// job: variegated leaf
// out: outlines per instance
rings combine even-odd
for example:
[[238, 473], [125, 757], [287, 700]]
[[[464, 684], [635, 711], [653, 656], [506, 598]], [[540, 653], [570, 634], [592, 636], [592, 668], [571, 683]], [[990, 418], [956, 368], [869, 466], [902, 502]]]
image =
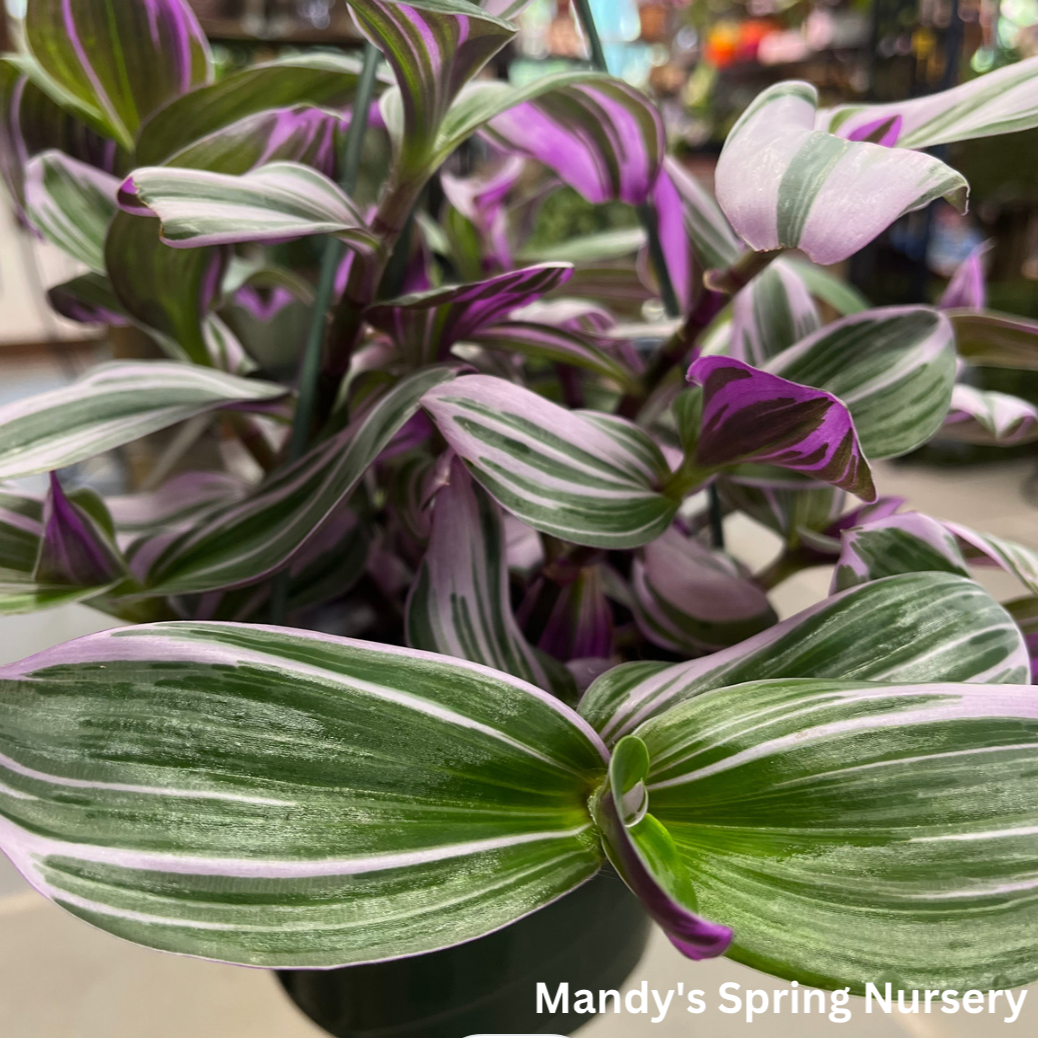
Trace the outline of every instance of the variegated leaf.
[[716, 200], [676, 158], [669, 156], [664, 159], [664, 173], [670, 180], [683, 202], [685, 225], [697, 257], [702, 265], [708, 269], [729, 267], [737, 260], [742, 250], [742, 244], [732, 228]]
[[485, 664], [547, 689], [549, 685], [545, 670], [520, 630], [512, 613], [502, 513], [496, 503], [472, 480], [463, 462], [456, 457], [451, 464], [448, 483], [435, 495], [429, 546], [409, 594], [406, 611], [407, 641], [413, 647]]
[[969, 385], [959, 384], [953, 388], [951, 408], [939, 432], [942, 438], [977, 444], [996, 446], [1014, 446], [1038, 440], [1038, 408], [1027, 401], [1005, 393], [981, 390]]
[[[569, 567], [569, 572], [558, 574], [555, 579], [560, 585], [559, 592], [537, 646], [552, 658], [566, 662], [591, 659], [611, 659], [614, 651], [614, 622], [612, 612], [606, 593], [606, 583], [601, 564], [581, 567]], [[531, 585], [520, 617], [526, 622], [529, 615], [527, 607], [536, 603], [545, 577]]]
[[699, 655], [735, 644], [772, 626], [778, 619], [764, 592], [754, 584], [750, 575], [735, 559], [721, 551], [711, 551], [672, 526], [660, 537], [642, 550], [642, 557], [634, 560], [631, 581], [637, 623], [644, 636], [657, 645], [677, 653]]
[[672, 666], [655, 663], [627, 663], [602, 676], [581, 700], [580, 711], [611, 744], [635, 729], [638, 724], [706, 691], [751, 680], [809, 678], [907, 683], [942, 681], [1016, 683], [1027, 680], [1029, 660], [1019, 631], [1006, 611], [973, 581], [950, 573], [920, 573], [888, 577], [856, 587], [827, 599], [739, 645], [689, 663]]
[[114, 137], [124, 148], [131, 149], [140, 124], [157, 109], [212, 78], [212, 61], [207, 42], [189, 5], [183, 0], [149, 0], [145, 3], [110, 0], [33, 0], [26, 10], [25, 33], [31, 52], [48, 76], [85, 106], [97, 112]]
[[781, 377], [834, 394], [848, 407], [866, 456], [874, 460], [902, 455], [924, 444], [940, 428], [950, 404], [956, 366], [954, 332], [945, 315], [926, 307], [890, 307], [854, 314], [828, 325], [768, 362], [766, 370]]
[[0, 480], [63, 468], [151, 433], [218, 408], [247, 408], [283, 396], [287, 390], [278, 385], [240, 378], [196, 366], [162, 362], [116, 362], [100, 366], [69, 386], [0, 406]]
[[0, 846], [36, 888], [82, 919], [141, 944], [190, 955], [269, 967], [323, 967], [423, 953], [490, 932], [548, 903], [591, 877], [601, 864], [586, 803], [590, 782], [605, 771], [605, 747], [575, 714], [529, 684], [477, 665], [405, 649], [269, 627], [184, 622], [134, 627], [81, 639], [0, 671]]
[[841, 553], [833, 573], [832, 593], [877, 579], [898, 574], [937, 571], [969, 576], [967, 566], [952, 534], [940, 523], [924, 514], [909, 512], [877, 520], [843, 532]]
[[1014, 576], [1033, 594], [1038, 595], [1038, 552], [1016, 542], [978, 532], [959, 523], [945, 522], [945, 526], [957, 539], [967, 561], [970, 565], [999, 568]]
[[321, 51], [309, 51], [266, 63], [258, 64], [224, 75], [217, 83], [201, 87], [174, 101], [153, 115], [142, 128], [136, 146], [135, 157], [140, 166], [157, 166], [195, 142], [247, 117], [266, 110], [305, 104], [339, 108], [349, 103], [355, 94], [362, 63], [354, 56]]
[[297, 163], [279, 162], [266, 165], [239, 176], [189, 169], [154, 167], [135, 170], [120, 188], [119, 200], [124, 209], [140, 216], [157, 216], [161, 224], [161, 241], [174, 247], [189, 248], [215, 244], [273, 240], [319, 234], [335, 234], [354, 247], [369, 251], [377, 242], [351, 199], [333, 182], [315, 170]]
[[123, 326], [129, 323], [127, 316], [115, 295], [108, 277], [97, 273], [89, 273], [50, 288], [47, 292], [47, 300], [53, 310], [70, 320], [87, 324], [104, 324], [112, 326]]
[[993, 241], [985, 241], [973, 249], [967, 258], [955, 271], [941, 297], [938, 305], [942, 309], [962, 309], [983, 310], [987, 303], [986, 268], [988, 255], [993, 247]]
[[25, 181], [25, 204], [27, 215], [33, 226], [51, 242], [99, 275], [104, 273], [104, 243], [108, 228], [117, 211], [116, 198], [119, 181], [109, 174], [56, 151], [49, 151], [32, 159], [26, 168]]
[[733, 304], [730, 355], [756, 367], [762, 367], [779, 353], [815, 332], [821, 326], [821, 318], [808, 287], [799, 275], [797, 269], [780, 258], [773, 262], [736, 295]]
[[1029, 685], [919, 684], [787, 680], [761, 681], [707, 693], [641, 725], [635, 733], [648, 749], [647, 808], [673, 839], [702, 913], [735, 932], [728, 956], [760, 970], [813, 986], [864, 992], [866, 983], [896, 978], [896, 989], [1009, 989], [1038, 977], [1038, 912], [1032, 863], [1038, 853], [1038, 701]]
[[974, 365], [1029, 370], [1038, 370], [1038, 322], [1016, 316], [987, 311], [953, 310], [947, 313], [955, 329], [957, 349], [963, 359]]
[[756, 98], [729, 133], [717, 167], [717, 198], [735, 230], [756, 251], [799, 248], [814, 261], [825, 266], [846, 259], [867, 244], [902, 215], [943, 197], [964, 210], [968, 187], [963, 177], [940, 161], [924, 154], [861, 141], [851, 141], [814, 128], [817, 93], [811, 85], [791, 80], [769, 88]]
[[818, 113], [819, 127], [851, 140], [874, 140], [889, 147], [914, 149], [1020, 131], [1038, 126], [1038, 58], [1032, 57], [968, 81], [951, 89], [904, 101], [880, 105], [849, 105]]
[[644, 431], [623, 420], [592, 412], [572, 413], [521, 387], [490, 376], [473, 375], [431, 391], [422, 402], [447, 442], [468, 464], [476, 479], [508, 510], [534, 528], [575, 543], [612, 548], [627, 548], [650, 542], [668, 527], [679, 503], [657, 490], [670, 473], [660, 450]]
[[1027, 596], [1004, 604], [1007, 610], [1017, 623], [1023, 635], [1031, 661], [1031, 680], [1032, 684], [1038, 683], [1038, 596]]
[[454, 376], [445, 368], [426, 368], [401, 381], [356, 421], [336, 435], [320, 443], [296, 463], [280, 469], [240, 502], [232, 503], [208, 516], [204, 524], [166, 542], [160, 537], [146, 578], [152, 593], [180, 595], [250, 585], [288, 565], [335, 510], [348, 498], [370, 465], [417, 410], [424, 392]]
[[875, 487], [850, 414], [845, 405], [831, 393], [801, 385], [727, 357], [711, 356], [697, 359], [689, 370], [689, 380], [704, 386], [701, 425], [692, 458], [695, 470], [708, 474], [746, 462], [765, 462], [798, 472], [849, 491], [867, 500], [876, 499]]
[[377, 328], [387, 333], [408, 356], [425, 363], [446, 359], [451, 345], [476, 333], [565, 282], [572, 276], [572, 266], [554, 262], [505, 273], [478, 283], [431, 289], [377, 304], [366, 311], [365, 318]]

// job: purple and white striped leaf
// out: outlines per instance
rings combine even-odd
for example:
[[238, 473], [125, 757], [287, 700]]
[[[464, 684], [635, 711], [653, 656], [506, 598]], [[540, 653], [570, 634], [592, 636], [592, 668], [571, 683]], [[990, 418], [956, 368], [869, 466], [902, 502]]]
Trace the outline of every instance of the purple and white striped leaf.
[[914, 149], [1020, 131], [1038, 126], [1038, 58], [1033, 57], [975, 78], [954, 88], [914, 99], [887, 104], [861, 106], [849, 105], [818, 113], [818, 127], [852, 140], [876, 140], [889, 147]]
[[1038, 595], [1038, 552], [1021, 544], [987, 534], [983, 534], [961, 524], [945, 521], [945, 526], [956, 538], [969, 565], [1001, 569], [1015, 577], [1033, 594]]
[[764, 367], [768, 361], [784, 350], [812, 334], [821, 326], [821, 318], [808, 287], [799, 275], [797, 269], [780, 258], [773, 262], [736, 295], [733, 302], [730, 355], [756, 367]]
[[650, 218], [655, 219], [659, 242], [670, 278], [681, 312], [686, 313], [691, 310], [700, 286], [695, 263], [694, 243], [685, 224], [685, 205], [668, 171], [664, 167], [658, 177], [648, 204]]
[[699, 655], [733, 645], [772, 626], [778, 619], [765, 594], [752, 580], [750, 573], [732, 557], [721, 551], [711, 551], [672, 526], [658, 539], [645, 547], [633, 563], [631, 584], [634, 595], [634, 614], [642, 634], [653, 643], [676, 653]]
[[209, 369], [167, 362], [115, 362], [98, 367], [67, 387], [23, 399], [0, 407], [0, 480], [66, 467], [192, 417], [220, 408], [249, 408], [285, 395], [286, 390], [279, 385], [236, 377]]
[[[611, 608], [607, 598], [603, 569], [601, 564], [581, 567], [567, 567], [568, 573], [557, 572], [554, 577], [560, 589], [538, 644], [539, 649], [554, 659], [569, 663], [575, 660], [610, 659], [614, 651], [614, 622]], [[519, 614], [521, 622], [528, 623], [531, 609], [542, 592], [544, 577], [531, 584]], [[554, 569], [561, 570], [560, 564], [556, 563]]]
[[93, 515], [65, 494], [56, 473], [50, 473], [50, 489], [43, 506], [40, 546], [33, 573], [33, 579], [42, 586], [70, 586], [99, 589], [114, 584], [126, 575], [126, 567], [108, 532], [96, 516], [98, 506], [103, 509], [100, 499], [92, 494]]
[[859, 141], [851, 141], [814, 128], [817, 102], [816, 89], [805, 83], [790, 80], [763, 91], [747, 109], [728, 136], [717, 167], [717, 197], [724, 212], [740, 236], [757, 252], [798, 247], [818, 264], [827, 265], [844, 260], [870, 242], [899, 217], [942, 197], [964, 210], [968, 187], [962, 176], [930, 155]]
[[648, 750], [647, 807], [672, 839], [698, 898], [698, 910], [735, 931], [727, 956], [757, 969], [815, 987], [864, 993], [866, 981], [892, 975], [903, 990], [988, 988], [996, 977], [1003, 988], [1029, 983], [1038, 973], [1038, 908], [1032, 863], [1038, 853], [1038, 703], [1030, 685], [872, 682], [857, 680], [759, 681], [709, 692], [639, 727], [635, 734]]
[[670, 834], [648, 810], [649, 794], [645, 784], [650, 768], [648, 750], [641, 740], [632, 736], [624, 739], [616, 746], [610, 761], [608, 783], [593, 799], [593, 811], [602, 834], [607, 855], [621, 877], [678, 950], [689, 959], [702, 960], [723, 955], [732, 942], [732, 930], [698, 916], [696, 893], [687, 867], [681, 858]]
[[732, 228], [716, 200], [684, 166], [674, 156], [668, 156], [664, 159], [662, 180], [668, 178], [683, 203], [683, 219], [696, 256], [705, 269], [727, 269], [736, 261], [743, 250], [742, 243]]
[[383, 52], [393, 69], [398, 85], [397, 101], [402, 109], [402, 124], [397, 135], [399, 176], [413, 176], [426, 167], [436, 149], [442, 123], [457, 95], [516, 34], [516, 27], [463, 0], [412, 0], [406, 3], [383, 0], [351, 0], [350, 8], [363, 34]]
[[[136, 145], [135, 156], [139, 166], [157, 166], [195, 142], [259, 112], [308, 104], [338, 109], [350, 103], [355, 94], [362, 64], [356, 56], [320, 51], [308, 51], [267, 63], [257, 64], [222, 76], [218, 82], [199, 88], [169, 104], [152, 116], [142, 128]], [[379, 75], [380, 86], [392, 80]]]
[[169, 356], [201, 365], [210, 365], [210, 348], [205, 332], [206, 319], [216, 302], [230, 257], [226, 247], [174, 249], [161, 242], [159, 222], [119, 212], [112, 221], [105, 244], [105, 264], [111, 286], [121, 309], [138, 324], [144, 326]]
[[987, 241], [974, 248], [968, 257], [956, 270], [949, 282], [938, 304], [941, 309], [962, 309], [981, 310], [985, 309], [987, 302], [986, 270], [987, 258], [993, 247], [993, 242]]
[[674, 665], [644, 662], [623, 664], [602, 676], [581, 699], [580, 712], [611, 745], [647, 719], [708, 691], [749, 681], [810, 678], [908, 683], [940, 681], [1013, 684], [1026, 681], [1031, 667], [1019, 630], [1008, 613], [975, 582], [952, 573], [926, 572], [887, 577], [838, 593], [740, 644], [691, 662]]
[[96, 273], [104, 274], [104, 244], [109, 225], [117, 212], [116, 197], [119, 181], [110, 174], [56, 151], [48, 151], [30, 160], [25, 171], [25, 210], [31, 225], [49, 241]]
[[26, 10], [25, 25], [26, 42], [45, 73], [88, 108], [96, 110], [118, 143], [131, 150], [139, 127], [158, 108], [212, 79], [212, 62], [208, 44], [189, 5], [183, 0], [143, 0], [139, 2], [114, 2], [110, 0], [34, 0]]
[[689, 368], [689, 381], [702, 385], [704, 394], [701, 426], [693, 460], [697, 468], [709, 473], [749, 461], [765, 462], [802, 473], [854, 493], [865, 500], [875, 500], [876, 493], [868, 463], [862, 451], [850, 413], [844, 404], [830, 393], [800, 385], [727, 357], [702, 357]]
[[432, 289], [377, 304], [366, 311], [365, 317], [372, 325], [388, 334], [405, 355], [417, 362], [428, 363], [446, 359], [453, 344], [506, 317], [512, 312], [566, 282], [572, 275], [572, 266], [553, 262], [510, 272], [477, 283]]
[[319, 234], [335, 234], [356, 249], [368, 251], [378, 243], [356, 206], [336, 184], [315, 170], [297, 163], [277, 162], [237, 176], [192, 169], [152, 167], [135, 170], [120, 188], [119, 201], [126, 212], [159, 218], [163, 243], [179, 248], [254, 241], [268, 241]]
[[661, 115], [641, 92], [619, 80], [601, 77], [591, 82], [575, 82], [539, 92], [539, 96], [514, 104], [488, 122], [485, 133], [500, 146], [539, 161], [592, 203], [619, 200], [637, 206], [651, 199], [667, 148]]
[[491, 666], [545, 689], [549, 688], [547, 673], [522, 634], [511, 609], [506, 544], [500, 507], [472, 479], [461, 459], [453, 458], [447, 484], [434, 495], [429, 546], [410, 591], [406, 608], [407, 643], [413, 647]]
[[1021, 398], [995, 391], [987, 391], [959, 383], [953, 388], [951, 408], [939, 432], [940, 437], [968, 443], [1003, 447], [1020, 445], [1038, 440], [1038, 408]]
[[299, 461], [276, 471], [248, 496], [209, 515], [205, 523], [169, 540], [160, 535], [146, 579], [152, 593], [178, 595], [248, 586], [280, 570], [297, 556], [332, 513], [347, 500], [370, 466], [418, 408], [422, 395], [454, 374], [445, 368], [426, 368], [401, 381], [344, 430], [318, 444]]
[[141, 944], [189, 955], [265, 967], [326, 967], [423, 953], [479, 937], [551, 902], [596, 874], [602, 859], [587, 806], [588, 788], [606, 767], [606, 749], [584, 721], [545, 692], [490, 668], [417, 651], [273, 627], [183, 622], [126, 628], [78, 640], [0, 671], [0, 846], [37, 890], [92, 924]]
[[533, 528], [575, 543], [608, 548], [628, 548], [650, 542], [669, 526], [679, 503], [657, 490], [669, 477], [669, 469], [657, 445], [642, 429], [621, 419], [593, 412], [573, 413], [524, 388], [490, 376], [474, 374], [429, 391], [422, 403], [449, 444], [466, 462], [475, 477], [500, 504]]
[[881, 578], [898, 574], [937, 571], [969, 576], [967, 565], [953, 535], [939, 522], [923, 514], [909, 512], [871, 521], [859, 527], [844, 530], [842, 537], [842, 549], [833, 574], [831, 593]]
[[955, 335], [947, 316], [927, 307], [890, 307], [853, 314], [824, 327], [771, 360], [766, 367], [767, 372], [834, 394], [848, 407], [866, 456], [874, 460], [906, 454], [927, 442], [940, 427], [948, 411], [956, 372]]
[[503, 270], [509, 270], [513, 265], [512, 249], [509, 238], [508, 216], [504, 201], [517, 184], [526, 166], [524, 159], [516, 154], [505, 157], [491, 172], [478, 176], [462, 178], [443, 172], [440, 179], [445, 196], [452, 206], [471, 223], [483, 240], [495, 264]]

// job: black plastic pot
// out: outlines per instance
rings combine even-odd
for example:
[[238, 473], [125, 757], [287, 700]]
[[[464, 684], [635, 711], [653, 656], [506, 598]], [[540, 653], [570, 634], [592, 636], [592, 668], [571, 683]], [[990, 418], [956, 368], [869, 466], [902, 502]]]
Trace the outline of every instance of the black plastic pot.
[[581, 988], [598, 989], [619, 989], [641, 959], [648, 938], [649, 922], [642, 908], [616, 875], [607, 871], [564, 898], [502, 930], [453, 948], [405, 959], [326, 971], [294, 970], [278, 972], [282, 984], [299, 1009], [336, 1038], [460, 1038], [482, 1034], [569, 1034], [593, 1017], [584, 1014], [536, 1012], [536, 985], [545, 982], [553, 996], [559, 983], [569, 982], [571, 993]]

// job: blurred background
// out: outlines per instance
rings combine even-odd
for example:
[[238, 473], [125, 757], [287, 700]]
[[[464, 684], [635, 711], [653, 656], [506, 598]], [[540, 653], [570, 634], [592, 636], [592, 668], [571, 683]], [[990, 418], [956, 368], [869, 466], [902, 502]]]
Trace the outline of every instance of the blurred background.
[[[818, 87], [823, 105], [919, 97], [1038, 53], [1038, 0], [591, 0], [613, 72], [654, 94], [662, 106], [673, 145], [689, 168], [708, 183], [726, 132], [755, 94], [778, 79], [803, 78]], [[0, 858], [0, 1038], [269, 1038], [312, 1038], [319, 1033], [284, 999], [270, 974], [159, 955], [93, 930], [40, 899]], [[936, 301], [955, 268], [979, 244], [988, 240], [989, 307], [1038, 319], [1038, 130], [947, 147], [940, 156], [965, 173], [972, 186], [971, 212], [964, 218], [943, 203], [905, 217], [841, 271], [876, 305]], [[46, 305], [46, 288], [80, 273], [71, 260], [18, 227], [5, 197], [0, 199], [0, 403], [55, 388], [106, 357], [146, 355], [150, 347], [132, 334], [63, 322]], [[910, 458], [879, 466], [878, 481], [886, 494], [905, 494], [914, 507], [1038, 547], [1034, 507], [1036, 444], [1007, 450], [937, 442]], [[344, 0], [191, 0], [225, 71], [306, 47], [360, 48]], [[659, 1025], [627, 1016], [594, 1021], [582, 1033], [588, 1038], [687, 1034], [788, 1036], [909, 1034], [922, 1038], [981, 1037], [1008, 1026], [1032, 1034], [1038, 1021], [1038, 990], [1013, 1026], [996, 1017], [867, 1017], [859, 1003], [847, 1025], [816, 1017], [760, 1017], [753, 1023], [712, 1011], [698, 1018], [676, 1013]], [[522, 15], [522, 33], [496, 65], [494, 73], [518, 83], [585, 61], [585, 47], [569, 0], [534, 0]], [[171, 466], [213, 450], [230, 469], [250, 459], [225, 456], [237, 441], [195, 437], [186, 428], [80, 465], [69, 477], [110, 494], [141, 488], [142, 462], [160, 449]], [[112, 625], [109, 619], [80, 605], [36, 615], [0, 619], [0, 662], [14, 660], [69, 638]], [[541, 251], [574, 235], [625, 230], [638, 220], [622, 203], [594, 208], [565, 189], [537, 209], [532, 240]], [[632, 981], [663, 990], [680, 982], [714, 992], [726, 980], [769, 989], [778, 983], [726, 961], [689, 964], [658, 935]], [[729, 520], [729, 546], [752, 566], [764, 565], [777, 550], [777, 538], [743, 518]], [[826, 595], [829, 573], [814, 569], [783, 584], [774, 598], [785, 617]], [[978, 383], [1038, 402], [1038, 374], [978, 369]], [[15, 47], [25, 0], [0, 0], [0, 50]], [[296, 302], [279, 313], [279, 339], [291, 346], [308, 318]], [[1001, 598], [1013, 593], [1012, 583], [996, 574], [990, 587]]]

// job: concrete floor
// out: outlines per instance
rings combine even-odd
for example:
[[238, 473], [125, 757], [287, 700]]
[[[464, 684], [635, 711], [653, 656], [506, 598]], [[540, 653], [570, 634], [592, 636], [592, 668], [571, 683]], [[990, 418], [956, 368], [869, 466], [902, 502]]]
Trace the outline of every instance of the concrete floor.
[[[0, 858], [0, 1038], [316, 1038], [320, 1033], [288, 1003], [270, 974], [152, 952], [111, 937], [64, 913], [32, 892], [10, 866]], [[631, 981], [663, 992], [680, 984], [708, 992], [708, 1011], [695, 1017], [675, 1008], [655, 1026], [645, 1016], [607, 1015], [591, 1022], [579, 1031], [583, 1038], [638, 1038], [652, 1034], [665, 1038], [696, 1034], [721, 1038], [752, 1033], [763, 1038], [811, 1038], [834, 1034], [855, 1038], [913, 1035], [917, 1038], [980, 1038], [1010, 1026], [1020, 1033], [1033, 1033], [1038, 1021], [1038, 989], [1013, 1025], [1003, 1024], [1001, 1016], [902, 1016], [865, 1015], [863, 1003], [852, 1001], [853, 1020], [839, 1025], [821, 1016], [761, 1015], [748, 1024], [743, 1017], [719, 1013], [718, 987], [727, 982], [768, 990], [786, 985], [724, 959], [698, 964], [684, 960], [658, 932]], [[1016, 462], [987, 468], [939, 470], [882, 466], [877, 478], [883, 493], [904, 494], [913, 506], [940, 517], [952, 518], [1038, 547], [1036, 512], [1020, 493], [1024, 481], [1034, 469], [1033, 462]], [[53, 644], [107, 627], [107, 619], [80, 605], [41, 614], [0, 620], [0, 662], [16, 659]], [[790, 615], [826, 594], [829, 571], [817, 568], [786, 582], [775, 595], [781, 615]], [[747, 520], [730, 520], [728, 532], [734, 549], [752, 565], [765, 564], [777, 546], [774, 537]], [[1011, 581], [997, 575], [986, 579], [992, 591], [1004, 598], [1020, 594]]]

